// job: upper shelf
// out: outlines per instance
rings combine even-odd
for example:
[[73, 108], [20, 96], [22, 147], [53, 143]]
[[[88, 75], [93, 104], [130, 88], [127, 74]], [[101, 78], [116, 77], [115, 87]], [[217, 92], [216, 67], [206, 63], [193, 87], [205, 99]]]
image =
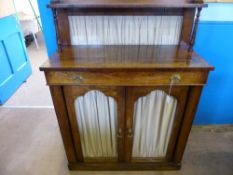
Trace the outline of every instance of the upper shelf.
[[191, 53], [188, 53], [186, 48], [176, 46], [154, 45], [127, 45], [123, 46], [119, 45], [91, 45], [93, 46], [88, 45], [84, 46], [77, 46], [65, 48], [62, 53], [57, 52], [39, 69], [44, 70], [86, 70], [91, 69], [89, 70], [102, 69], [100, 70], [109, 69], [125, 69], [129, 70], [136, 69], [198, 69], [203, 69], [212, 70], [213, 68], [197, 54], [195, 52]]
[[51, 2], [48, 6], [51, 8], [61, 9], [68, 8], [81, 8], [85, 9], [98, 8], [190, 8], [205, 7], [208, 5], [203, 3], [201, 0], [58, 0], [56, 1], [51, 1]]

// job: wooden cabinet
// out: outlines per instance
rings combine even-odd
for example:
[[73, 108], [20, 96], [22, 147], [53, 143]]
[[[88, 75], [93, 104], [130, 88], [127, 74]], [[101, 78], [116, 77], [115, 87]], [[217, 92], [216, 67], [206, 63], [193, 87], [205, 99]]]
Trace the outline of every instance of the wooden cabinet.
[[[189, 86], [183, 85], [179, 86], [175, 85], [171, 86], [166, 85], [148, 86], [111, 86], [79, 85], [79, 79], [75, 85], [52, 85], [50, 87], [59, 123], [69, 162], [69, 168], [84, 170], [88, 169], [105, 170], [116, 170], [127, 169], [131, 170], [142, 169], [179, 169], [184, 149], [189, 133], [201, 91], [201, 86]], [[64, 80], [60, 79], [62, 84]]]
[[68, 165], [71, 170], [149, 170], [153, 169], [168, 170], [180, 169], [182, 158], [195, 114], [202, 88], [206, 83], [209, 72], [214, 68], [192, 50], [201, 8], [205, 6], [201, 1], [191, 3], [185, 0], [169, 1], [120, 1], [110, 0], [106, 1], [94, 0], [89, 2], [81, 1], [63, 1], [51, 2], [50, 6], [53, 10], [59, 49], [41, 68], [44, 72], [50, 89], [66, 153], [68, 161]]

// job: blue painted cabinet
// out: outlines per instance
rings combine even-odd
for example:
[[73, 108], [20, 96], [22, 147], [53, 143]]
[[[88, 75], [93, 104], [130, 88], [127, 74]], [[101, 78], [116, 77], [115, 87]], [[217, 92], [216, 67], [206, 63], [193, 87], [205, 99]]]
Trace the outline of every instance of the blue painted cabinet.
[[30, 63], [28, 57], [24, 40], [21, 30], [21, 29], [14, 15], [13, 15], [2, 18], [0, 18], [0, 104], [3, 104], [16, 90], [28, 77], [31, 73], [32, 72]]

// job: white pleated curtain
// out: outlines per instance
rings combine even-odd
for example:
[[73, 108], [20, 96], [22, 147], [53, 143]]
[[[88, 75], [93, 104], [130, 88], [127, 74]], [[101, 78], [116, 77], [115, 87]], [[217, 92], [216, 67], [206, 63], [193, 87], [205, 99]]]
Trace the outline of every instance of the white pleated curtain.
[[69, 16], [69, 22], [71, 41], [72, 45], [177, 45], [179, 42], [182, 24], [183, 18], [182, 16]]
[[170, 137], [173, 125], [174, 118], [177, 105], [177, 100], [173, 97], [160, 90], [156, 90], [151, 92], [151, 93], [144, 97], [139, 98], [136, 102], [134, 106], [134, 129], [133, 150], [132, 155], [134, 158], [141, 157], [152, 157], [156, 158], [161, 157], [165, 157], [166, 155], [168, 144]]
[[95, 90], [87, 92], [84, 96], [78, 97], [75, 101], [75, 108], [78, 124], [83, 154], [84, 157], [117, 157], [117, 143], [116, 139], [117, 117], [117, 104], [115, 100], [111, 97], [106, 96], [102, 92]]

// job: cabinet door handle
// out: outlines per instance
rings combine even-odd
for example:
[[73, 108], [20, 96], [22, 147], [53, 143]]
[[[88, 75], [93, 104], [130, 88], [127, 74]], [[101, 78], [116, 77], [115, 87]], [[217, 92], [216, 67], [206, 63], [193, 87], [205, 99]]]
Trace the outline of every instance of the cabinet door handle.
[[77, 81], [83, 81], [85, 79], [80, 75], [76, 75], [78, 76], [74, 76], [73, 75], [72, 80]]
[[127, 137], [132, 138], [133, 137], [133, 133], [131, 128], [128, 128], [127, 133]]
[[119, 128], [118, 131], [117, 136], [118, 138], [122, 138], [123, 137], [123, 133], [122, 128]]

